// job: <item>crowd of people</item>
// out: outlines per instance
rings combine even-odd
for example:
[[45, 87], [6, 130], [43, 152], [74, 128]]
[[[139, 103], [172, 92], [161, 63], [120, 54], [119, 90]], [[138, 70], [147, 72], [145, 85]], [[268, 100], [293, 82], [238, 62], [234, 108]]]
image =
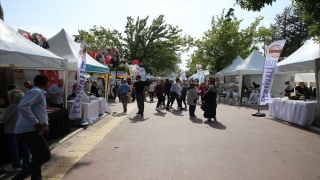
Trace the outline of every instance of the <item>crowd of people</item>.
[[216, 109], [217, 105], [216, 101], [217, 95], [217, 87], [213, 84], [208, 87], [204, 82], [199, 85], [197, 81], [192, 81], [180, 80], [178, 77], [174, 83], [172, 80], [165, 79], [167, 80], [160, 80], [154, 81], [148, 79], [145, 81], [141, 81], [141, 76], [137, 76], [135, 82], [131, 84], [124, 80], [120, 86], [118, 95], [120, 98], [123, 105], [123, 111], [127, 113], [127, 103], [131, 101], [137, 101], [138, 109], [137, 116], [144, 116], [144, 103], [149, 96], [150, 102], [154, 102], [155, 96], [158, 100], [155, 111], [161, 111], [161, 108], [165, 108], [169, 112], [175, 100], [178, 106], [177, 109], [179, 110], [183, 110], [188, 108], [190, 117], [193, 118], [197, 117], [195, 114], [197, 104], [201, 104], [201, 108], [203, 109], [204, 113], [204, 117], [209, 120], [207, 121], [216, 120]]

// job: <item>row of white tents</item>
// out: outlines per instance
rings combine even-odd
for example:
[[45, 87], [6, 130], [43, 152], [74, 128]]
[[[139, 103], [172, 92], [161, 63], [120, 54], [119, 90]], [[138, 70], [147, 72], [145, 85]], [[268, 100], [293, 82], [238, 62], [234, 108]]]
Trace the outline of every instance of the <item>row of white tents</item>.
[[[4, 21], [0, 20], [0, 27], [1, 31], [0, 36], [0, 67], [11, 67], [17, 69], [42, 69], [59, 70], [63, 70], [78, 71], [78, 55], [80, 48], [78, 44], [72, 40], [72, 39], [63, 29], [55, 36], [48, 40], [50, 47], [49, 51], [40, 47], [24, 37], [11, 27], [5, 24]], [[86, 72], [100, 73], [104, 73], [104, 74], [108, 71], [108, 67], [98, 62], [87, 54], [86, 59], [87, 63]]]
[[[67, 71], [78, 71], [78, 55], [80, 48], [78, 44], [74, 42], [70, 36], [63, 30], [62, 30], [55, 36], [48, 40], [50, 47], [49, 51], [35, 44], [20, 34], [14, 29], [8, 25], [0, 19], [0, 67], [10, 67], [13, 69], [23, 69], [46, 70], [63, 70], [63, 78], [67, 81]], [[86, 72], [101, 73], [105, 74], [109, 72], [109, 68], [102, 64], [98, 62], [87, 54], [86, 59], [87, 66], [86, 68]], [[64, 90], [67, 92], [67, 89]]]
[[[257, 51], [255, 50], [244, 60], [239, 56], [232, 62], [233, 63], [214, 75], [217, 77], [219, 77], [219, 79], [224, 79], [224, 77], [233, 76], [238, 76], [239, 78], [239, 82], [242, 82], [244, 76], [244, 84], [248, 87], [252, 86], [251, 83], [254, 82], [258, 84], [260, 84], [262, 80], [262, 76], [265, 58]], [[283, 75], [277, 74], [275, 78], [274, 83], [275, 84], [272, 88], [272, 93], [275, 94], [281, 94], [279, 93], [283, 91], [284, 82], [288, 80], [289, 79], [289, 75]], [[242, 83], [239, 83], [239, 93], [241, 94], [242, 87]]]
[[[306, 80], [316, 82], [317, 97], [320, 97], [320, 90], [319, 86], [320, 74], [320, 44], [312, 40], [306, 40], [305, 44], [287, 58], [277, 64], [275, 77], [273, 82], [272, 91], [274, 95], [282, 91], [284, 86], [284, 82], [288, 80], [289, 76], [295, 75], [295, 81], [299, 81]], [[262, 76], [263, 72], [265, 58], [258, 52], [254, 50], [245, 60], [241, 60], [241, 57], [238, 56], [229, 66], [219, 72], [215, 74], [215, 77], [239, 76], [239, 82], [242, 82], [242, 78], [244, 75], [245, 79], [247, 75], [254, 77], [258, 77], [256, 83], [261, 83]], [[316, 98], [318, 99], [318, 114], [320, 111], [320, 98]], [[239, 83], [240, 94], [241, 90], [242, 83]]]

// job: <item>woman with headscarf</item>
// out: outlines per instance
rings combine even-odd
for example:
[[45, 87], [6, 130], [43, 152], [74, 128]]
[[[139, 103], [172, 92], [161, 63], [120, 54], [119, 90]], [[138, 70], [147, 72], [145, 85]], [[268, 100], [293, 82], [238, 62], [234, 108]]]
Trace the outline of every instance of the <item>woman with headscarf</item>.
[[209, 91], [205, 94], [204, 99], [205, 102], [203, 106], [204, 113], [204, 117], [209, 119], [208, 120], [209, 122], [213, 118], [215, 122], [216, 120], [216, 111], [217, 105], [216, 100], [217, 96], [216, 89], [215, 87], [211, 85], [209, 88]]

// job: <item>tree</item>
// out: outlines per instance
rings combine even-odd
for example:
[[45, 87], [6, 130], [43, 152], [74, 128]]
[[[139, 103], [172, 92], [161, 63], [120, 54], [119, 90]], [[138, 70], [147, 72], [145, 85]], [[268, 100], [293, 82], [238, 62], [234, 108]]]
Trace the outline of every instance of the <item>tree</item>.
[[240, 30], [240, 23], [243, 21], [236, 18], [232, 21], [228, 21], [224, 16], [224, 9], [220, 16], [214, 17], [212, 19], [211, 25], [211, 29], [205, 32], [201, 40], [197, 40], [196, 44], [198, 48], [191, 56], [191, 61], [188, 65], [193, 68], [196, 64], [200, 64], [204, 67], [209, 67], [210, 72], [213, 72], [214, 70], [219, 71], [231, 64], [234, 59], [239, 55], [242, 57], [247, 57], [251, 53], [253, 49], [257, 49], [257, 47], [251, 45], [255, 42], [255, 38], [257, 33], [257, 27], [260, 23], [263, 18], [259, 17], [248, 27], [244, 29]]
[[277, 33], [278, 32], [276, 28], [271, 27], [269, 28], [264, 27], [266, 26], [261, 26], [260, 28], [259, 26], [258, 32], [257, 30], [255, 41], [258, 43], [263, 43], [262, 47], [264, 50], [264, 55], [265, 57], [266, 47], [266, 46], [270, 44], [274, 41], [275, 37], [275, 33], [276, 35]]
[[189, 47], [193, 44], [193, 38], [187, 35], [183, 36], [181, 34], [182, 30], [169, 24], [166, 24], [164, 20], [164, 15], [161, 15], [153, 20], [150, 25], [147, 25], [149, 17], [140, 20], [139, 16], [135, 21], [132, 17], [127, 17], [127, 22], [125, 27], [124, 36], [118, 31], [95, 26], [88, 31], [78, 29], [79, 35], [74, 35], [76, 42], [82, 42], [85, 38], [87, 41], [87, 49], [90, 50], [97, 51], [103, 49], [107, 49], [112, 47], [116, 47], [120, 53], [121, 56], [130, 61], [135, 60], [139, 60], [146, 71], [151, 73], [154, 75], [174, 72], [178, 69], [177, 65], [179, 61], [181, 53], [187, 51]]
[[86, 40], [87, 44], [87, 49], [95, 52], [103, 50], [111, 49], [113, 47], [117, 48], [120, 52], [122, 52], [121, 35], [121, 33], [116, 30], [112, 29], [107, 29], [101, 26], [100, 27], [94, 26], [93, 27], [93, 28], [88, 31], [84, 30], [78, 30], [79, 35], [73, 35], [73, 38], [74, 36], [76, 42], [81, 43], [85, 40]]
[[[320, 4], [319, 0], [292, 0], [293, 4], [293, 6], [297, 9], [301, 19], [308, 25], [309, 29], [308, 33], [310, 34], [308, 35], [315, 38], [313, 39], [320, 42]], [[251, 11], [260, 11], [266, 5], [273, 5], [271, 4], [277, 0], [236, 0], [236, 4], [240, 5], [241, 8]]]
[[180, 29], [169, 24], [165, 24], [164, 15], [160, 15], [160, 16], [153, 20], [151, 24], [148, 27], [147, 23], [149, 19], [149, 16], [143, 19], [137, 18], [135, 22], [132, 17], [127, 17], [127, 23], [125, 27], [124, 38], [122, 39], [124, 42], [123, 46], [126, 49], [125, 58], [133, 60], [139, 60], [143, 63], [146, 64], [145, 69], [150, 72], [156, 75], [164, 71], [173, 71], [177, 68], [176, 65], [179, 61], [180, 55], [183, 50], [183, 46], [191, 39], [188, 36], [182, 37]]
[[303, 45], [303, 43], [308, 37], [308, 28], [300, 17], [297, 9], [293, 6], [290, 6], [285, 8], [283, 12], [279, 14], [276, 14], [275, 21], [277, 21], [273, 24], [270, 25], [275, 29], [277, 29], [277, 34], [275, 38], [275, 40], [281, 39], [285, 39], [287, 40], [281, 54], [282, 57], [287, 57], [289, 56], [299, 48]]

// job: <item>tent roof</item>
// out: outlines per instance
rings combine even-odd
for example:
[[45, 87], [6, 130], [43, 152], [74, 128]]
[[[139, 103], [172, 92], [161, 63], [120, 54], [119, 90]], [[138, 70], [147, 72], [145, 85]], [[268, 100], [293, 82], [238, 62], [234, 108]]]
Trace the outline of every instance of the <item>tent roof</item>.
[[230, 72], [236, 68], [239, 64], [243, 62], [243, 60], [239, 55], [236, 57], [237, 58], [233, 60], [231, 65], [227, 66], [227, 67], [220, 71], [215, 74], [217, 76], [225, 76], [226, 74], [226, 73]]
[[[68, 35], [64, 29], [63, 28], [60, 32], [48, 40], [49, 46], [50, 44], [50, 48], [49, 50], [56, 54], [57, 54], [68, 59], [68, 69], [76, 71], [78, 68], [78, 54], [81, 48], [79, 46], [76, 42], [74, 42], [72, 38]], [[105, 66], [97, 61], [87, 54], [86, 55], [86, 71], [89, 72], [103, 73], [104, 75], [107, 71], [108, 67]]]
[[34, 68], [35, 69], [64, 69], [65, 67], [66, 60], [39, 46], [35, 44], [20, 34], [15, 30], [0, 19], [0, 27], [1, 31], [0, 36], [0, 67], [8, 67], [26, 69]]
[[316, 82], [315, 73], [298, 73], [296, 74], [295, 75], [295, 82]]
[[320, 45], [312, 40], [308, 40], [307, 42], [287, 58], [277, 64], [276, 72], [285, 72], [294, 71], [296, 72], [306, 70], [314, 69], [315, 65], [314, 59], [320, 58]]
[[235, 68], [230, 72], [226, 74], [228, 75], [232, 75], [249, 74], [262, 74], [265, 60], [265, 56], [264, 58], [257, 50], [254, 50], [244, 61]]

